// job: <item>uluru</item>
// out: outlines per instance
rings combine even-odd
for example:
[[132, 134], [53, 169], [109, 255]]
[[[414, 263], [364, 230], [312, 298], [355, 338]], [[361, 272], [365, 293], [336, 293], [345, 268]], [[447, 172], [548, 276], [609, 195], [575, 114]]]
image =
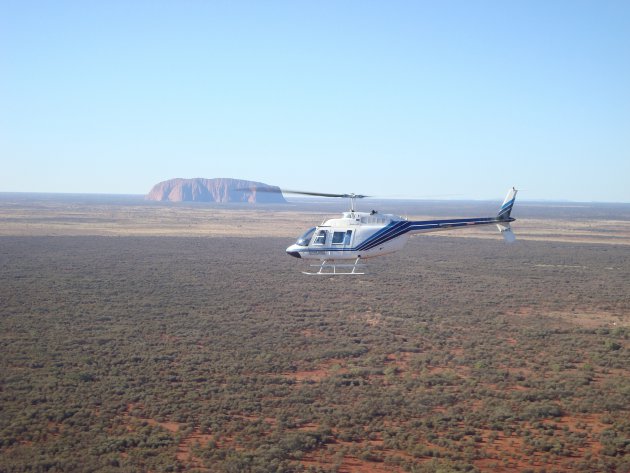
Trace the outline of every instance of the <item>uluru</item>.
[[157, 183], [146, 196], [146, 200], [178, 202], [211, 202], [226, 203], [231, 202], [262, 203], [286, 203], [279, 187], [253, 181], [227, 178], [216, 178], [212, 179], [196, 178], [188, 179], [176, 178]]

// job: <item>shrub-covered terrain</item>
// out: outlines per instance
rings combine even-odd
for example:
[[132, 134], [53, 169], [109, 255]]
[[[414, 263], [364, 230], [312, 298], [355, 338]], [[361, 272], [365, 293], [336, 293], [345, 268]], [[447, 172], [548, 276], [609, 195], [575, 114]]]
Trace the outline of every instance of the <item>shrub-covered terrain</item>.
[[0, 471], [89, 471], [112, 472], [155, 471], [270, 472], [591, 471], [630, 471], [630, 265], [627, 246], [574, 244], [521, 241], [509, 247], [501, 241], [434, 237], [413, 238], [403, 252], [370, 262], [366, 277], [327, 277], [302, 276], [303, 262], [285, 256], [284, 249], [291, 241], [279, 238], [57, 237], [0, 237]]

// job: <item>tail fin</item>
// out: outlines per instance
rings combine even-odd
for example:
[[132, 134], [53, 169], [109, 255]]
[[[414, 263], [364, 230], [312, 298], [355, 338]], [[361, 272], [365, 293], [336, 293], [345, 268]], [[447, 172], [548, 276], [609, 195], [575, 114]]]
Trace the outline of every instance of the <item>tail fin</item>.
[[507, 220], [510, 218], [510, 214], [515, 201], [515, 198], [517, 193], [517, 189], [513, 187], [513, 188], [509, 190], [503, 203], [496, 217], [501, 220]]
[[516, 195], [518, 191], [513, 187], [508, 193], [497, 215], [497, 219], [502, 221], [496, 224], [499, 231], [500, 231], [507, 243], [513, 243], [516, 239], [510, 226], [510, 221], [515, 220], [510, 217], [511, 211], [514, 204]]

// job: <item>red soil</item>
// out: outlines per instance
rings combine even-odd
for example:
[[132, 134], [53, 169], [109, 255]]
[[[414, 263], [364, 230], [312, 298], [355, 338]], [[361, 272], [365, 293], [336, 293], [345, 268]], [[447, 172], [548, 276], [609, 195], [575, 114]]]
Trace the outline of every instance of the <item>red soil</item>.
[[299, 370], [287, 373], [282, 373], [284, 377], [296, 380], [298, 382], [318, 382], [330, 376], [334, 373], [340, 374], [349, 372], [345, 366], [345, 360], [337, 359], [329, 359], [320, 364], [317, 368], [309, 370]]

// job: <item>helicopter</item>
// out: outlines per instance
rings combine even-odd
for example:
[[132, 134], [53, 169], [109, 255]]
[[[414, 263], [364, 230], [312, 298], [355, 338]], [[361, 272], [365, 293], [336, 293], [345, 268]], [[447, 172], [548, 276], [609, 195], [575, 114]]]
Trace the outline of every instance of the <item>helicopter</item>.
[[[381, 214], [376, 211], [360, 212], [355, 209], [355, 201], [369, 196], [359, 194], [336, 194], [295, 191], [284, 191], [285, 193], [314, 196], [345, 198], [350, 199], [350, 209], [338, 218], [328, 219], [318, 226], [310, 228], [299, 237], [296, 242], [286, 249], [287, 254], [296, 258], [321, 261], [310, 266], [320, 269], [316, 271], [302, 271], [308, 275], [362, 275], [364, 265], [361, 260], [387, 255], [402, 249], [411, 235], [464, 228], [480, 225], [495, 225], [508, 243], [515, 242], [515, 237], [509, 224], [516, 220], [510, 216], [518, 190], [512, 187], [508, 192], [496, 216], [492, 217], [465, 218], [418, 221], [411, 221], [395, 214]], [[352, 263], [343, 263], [348, 261], [355, 261]]]

